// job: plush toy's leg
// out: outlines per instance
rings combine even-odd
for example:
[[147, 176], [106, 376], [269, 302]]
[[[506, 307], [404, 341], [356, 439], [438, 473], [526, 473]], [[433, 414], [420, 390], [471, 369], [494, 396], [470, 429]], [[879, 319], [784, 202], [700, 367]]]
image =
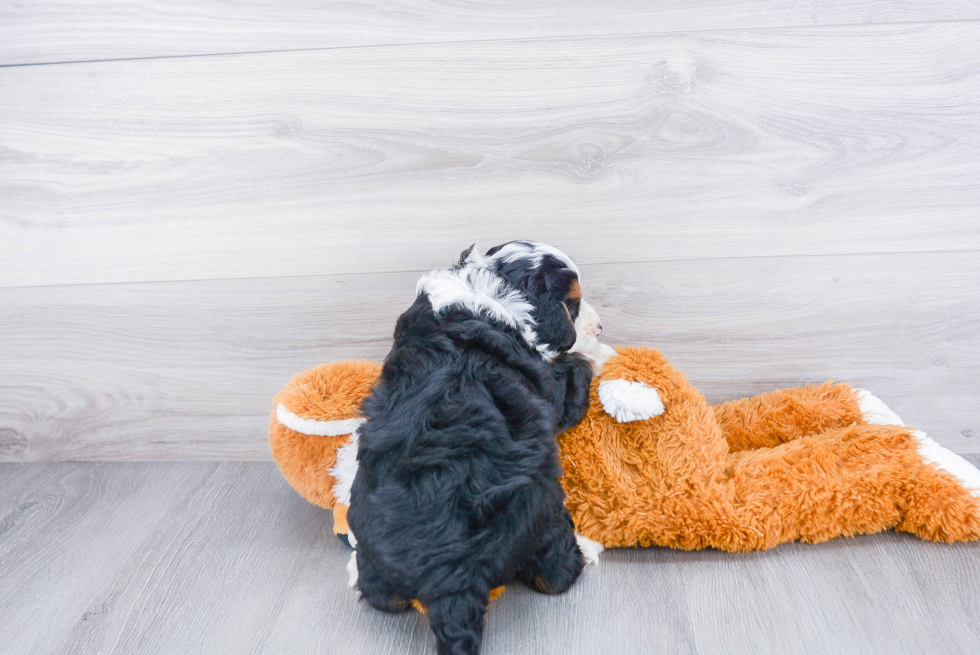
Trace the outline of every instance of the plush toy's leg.
[[[917, 442], [917, 451], [926, 464], [916, 477], [915, 482], [908, 494], [908, 504], [903, 522], [896, 528], [933, 541], [965, 541], [980, 538], [980, 471], [965, 459], [941, 446], [921, 431], [911, 431]], [[968, 495], [958, 491], [961, 487], [967, 490]]]
[[897, 425], [901, 426], [905, 425], [901, 418], [882, 401], [869, 391], [861, 389], [855, 389], [854, 392], [858, 401], [858, 405], [861, 412], [864, 422], [872, 424], [887, 425]]
[[777, 390], [749, 398], [735, 400], [713, 406], [714, 413], [731, 450], [736, 451], [775, 446], [802, 436], [821, 433], [829, 429], [842, 427], [865, 419], [860, 403], [861, 396], [848, 385], [828, 382], [820, 385]]
[[731, 525], [712, 534], [712, 545], [729, 550], [768, 548], [783, 542], [795, 540], [818, 542], [841, 536], [872, 533], [896, 527], [924, 538], [943, 541], [980, 539], [980, 501], [959, 478], [930, 464], [923, 456], [921, 433], [897, 426], [854, 424], [772, 447], [736, 453], [730, 457], [732, 504]]

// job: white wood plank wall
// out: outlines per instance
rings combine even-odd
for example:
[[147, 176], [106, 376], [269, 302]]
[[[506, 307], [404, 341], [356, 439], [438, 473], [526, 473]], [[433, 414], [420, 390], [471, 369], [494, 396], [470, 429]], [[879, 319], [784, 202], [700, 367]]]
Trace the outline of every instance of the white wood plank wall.
[[474, 240], [485, 247], [514, 238], [544, 239], [566, 250], [583, 265], [585, 291], [597, 299], [611, 341], [660, 347], [715, 401], [833, 377], [872, 389], [909, 422], [958, 452], [980, 454], [980, 2], [695, 2], [557, 2], [504, 4], [259, 2], [236, 8], [215, 1], [160, 4], [142, 1], [83, 4], [59, 2], [0, 4], [0, 461], [268, 460], [265, 432], [270, 397], [294, 373], [325, 360], [384, 356], [395, 317], [410, 303], [418, 274], [451, 261]]
[[8, 2], [0, 4], [0, 64], [17, 64], [366, 46], [542, 38], [831, 25], [850, 25], [972, 20], [980, 18], [980, 3], [976, 0], [823, 0], [814, 3], [789, 0], [580, 0], [484, 0], [480, 2], [448, 2], [437, 0], [355, 0], [348, 2], [320, 2], [308, 0], [265, 0], [234, 4], [219, 0], [178, 0], [162, 3], [145, 0], [102, 0], [82, 4], [71, 0], [48, 0], [42, 3]]

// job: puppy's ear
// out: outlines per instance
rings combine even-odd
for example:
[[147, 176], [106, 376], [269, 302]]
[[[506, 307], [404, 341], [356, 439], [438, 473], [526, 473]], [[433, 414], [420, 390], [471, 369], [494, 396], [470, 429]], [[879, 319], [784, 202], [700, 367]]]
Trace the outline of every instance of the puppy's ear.
[[461, 253], [457, 266], [460, 267], [464, 266], [471, 258], [473, 254], [476, 245], [475, 243]]
[[549, 346], [553, 350], [562, 353], [566, 352], [574, 345], [577, 336], [573, 320], [568, 312], [567, 307], [560, 301], [548, 295], [540, 296], [535, 314], [537, 325], [538, 338]]

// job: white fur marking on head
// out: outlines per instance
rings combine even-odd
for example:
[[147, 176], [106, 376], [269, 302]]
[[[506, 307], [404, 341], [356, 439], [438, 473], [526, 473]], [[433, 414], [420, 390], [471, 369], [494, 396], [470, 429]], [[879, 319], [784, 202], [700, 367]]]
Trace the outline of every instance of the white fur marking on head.
[[560, 261], [579, 277], [580, 271], [574, 262], [568, 255], [554, 247], [544, 243], [531, 241], [515, 241], [505, 245], [499, 250], [487, 258], [490, 261], [498, 261], [511, 262], [523, 259], [529, 260], [531, 265], [532, 269], [538, 268], [546, 255], [551, 255]]
[[[569, 256], [560, 250], [542, 242], [530, 241], [514, 241], [504, 245], [496, 252], [488, 256], [481, 256], [476, 253], [475, 246], [466, 260], [472, 261], [484, 266], [488, 266], [498, 262], [508, 263], [521, 260], [528, 261], [532, 270], [538, 268], [546, 255], [551, 255], [572, 271], [580, 279], [581, 275], [577, 266]], [[552, 359], [559, 354], [543, 344], [537, 344], [537, 334], [533, 330], [535, 326], [532, 321], [531, 328], [524, 335], [525, 339], [532, 345], [547, 359]], [[575, 326], [578, 332], [579, 323], [577, 320]], [[586, 302], [582, 301], [582, 307], [588, 306]], [[596, 314], [596, 325], [599, 319]]]
[[665, 410], [664, 406], [656, 389], [652, 388], [641, 382], [631, 382], [624, 380], [605, 380], [599, 383], [598, 395], [605, 411], [620, 422], [629, 422], [648, 419], [654, 416], [662, 414]]
[[519, 330], [525, 341], [549, 360], [558, 355], [544, 344], [538, 343], [535, 320], [532, 315], [534, 307], [519, 290], [515, 289], [499, 274], [488, 268], [490, 260], [477, 253], [474, 247], [461, 267], [433, 271], [423, 276], [417, 284], [417, 293], [425, 292], [436, 314], [446, 307], [458, 305], [475, 313], [485, 315]]
[[282, 403], [277, 405], [276, 413], [277, 421], [290, 429], [304, 434], [316, 436], [339, 436], [352, 433], [365, 419], [361, 417], [349, 419], [325, 421], [300, 417], [286, 409]]
[[603, 545], [575, 532], [575, 536], [579, 549], [583, 556], [586, 565], [594, 564], [598, 566], [600, 554], [605, 550]]
[[859, 389], [853, 390], [857, 396], [859, 408], [865, 421], [870, 424], [891, 425], [905, 426], [901, 418], [882, 401], [867, 390]]
[[351, 434], [348, 442], [338, 449], [335, 466], [328, 472], [336, 480], [333, 493], [338, 502], [350, 506], [351, 488], [358, 469], [357, 455], [358, 443], [358, 433], [356, 428]]
[[919, 441], [917, 451], [926, 463], [931, 463], [955, 477], [972, 495], [980, 497], [980, 471], [971, 463], [959, 455], [941, 446], [923, 432], [916, 430], [910, 432]]
[[468, 263], [459, 269], [437, 270], [424, 275], [417, 284], [417, 291], [426, 293], [435, 312], [454, 305], [460, 305], [473, 312], [485, 314], [508, 325], [519, 329], [529, 324], [533, 325], [534, 321], [531, 315], [534, 308], [520, 292], [508, 285], [505, 279], [491, 270]]

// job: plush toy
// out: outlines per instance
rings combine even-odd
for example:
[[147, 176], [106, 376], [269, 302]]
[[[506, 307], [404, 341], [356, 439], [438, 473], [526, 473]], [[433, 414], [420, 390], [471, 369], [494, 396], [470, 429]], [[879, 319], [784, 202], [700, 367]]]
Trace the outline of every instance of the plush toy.
[[[603, 547], [658, 545], [681, 549], [716, 548], [728, 551], [761, 550], [794, 540], [815, 542], [896, 528], [936, 542], [980, 539], [980, 472], [972, 464], [909, 427], [871, 393], [832, 383], [777, 391], [713, 406], [656, 350], [631, 347], [611, 352], [592, 384], [591, 406], [584, 420], [558, 437], [566, 501], [579, 533]], [[350, 361], [319, 366], [298, 375], [277, 395], [269, 432], [272, 452], [286, 479], [305, 498], [334, 512], [334, 532], [347, 536], [346, 511], [356, 467], [357, 409], [381, 371], [374, 362]]]

